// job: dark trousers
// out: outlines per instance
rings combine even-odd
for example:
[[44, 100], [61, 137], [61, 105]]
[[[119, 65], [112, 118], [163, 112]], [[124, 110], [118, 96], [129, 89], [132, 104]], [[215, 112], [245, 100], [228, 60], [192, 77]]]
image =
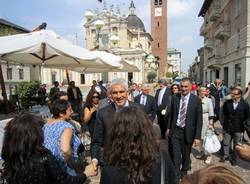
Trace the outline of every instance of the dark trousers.
[[186, 142], [185, 139], [185, 134], [184, 129], [175, 127], [177, 128], [173, 129], [172, 135], [171, 138], [171, 148], [172, 154], [171, 154], [178, 178], [179, 178], [187, 174], [187, 172], [191, 167], [191, 161], [190, 156], [192, 145], [192, 144]]
[[235, 133], [225, 131], [223, 134], [223, 149], [224, 155], [225, 157], [229, 157], [230, 153], [230, 149], [232, 141], [233, 139], [233, 152], [232, 159], [235, 159], [235, 155], [234, 148], [238, 143], [242, 143], [243, 133], [241, 132], [233, 132]]
[[166, 129], [166, 124], [165, 126], [164, 116], [160, 113], [162, 112], [159, 112], [157, 113], [158, 123], [160, 127], [161, 133], [161, 139], [165, 139], [166, 137], [166, 133], [165, 135]]

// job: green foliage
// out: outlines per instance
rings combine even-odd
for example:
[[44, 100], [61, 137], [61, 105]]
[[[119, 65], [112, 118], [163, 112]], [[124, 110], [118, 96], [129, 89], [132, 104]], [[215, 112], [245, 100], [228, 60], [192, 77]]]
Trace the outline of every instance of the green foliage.
[[154, 72], [149, 72], [147, 75], [148, 82], [151, 83], [152, 83], [155, 78], [156, 78], [157, 74]]
[[173, 73], [171, 72], [166, 72], [166, 77], [168, 78], [172, 78], [173, 77]]
[[29, 82], [22, 82], [18, 83], [17, 88], [17, 93], [19, 97], [20, 101], [21, 99], [21, 104], [24, 109], [27, 109], [29, 107], [30, 103], [30, 98], [35, 95], [36, 95], [38, 88], [39, 90], [40, 82], [38, 81], [33, 81]]

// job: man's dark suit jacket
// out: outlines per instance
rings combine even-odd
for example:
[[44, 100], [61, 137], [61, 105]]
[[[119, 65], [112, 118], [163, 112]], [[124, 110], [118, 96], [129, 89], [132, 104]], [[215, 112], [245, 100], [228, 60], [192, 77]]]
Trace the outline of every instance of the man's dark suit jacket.
[[234, 111], [233, 104], [233, 100], [231, 99], [225, 102], [223, 106], [223, 112], [224, 116], [223, 129], [225, 130], [233, 133], [238, 132], [244, 132], [245, 126], [244, 128], [244, 123], [249, 120], [250, 117], [249, 112], [249, 106], [247, 102], [245, 100], [241, 99], [238, 104], [237, 108]]
[[[100, 160], [101, 156], [101, 147], [103, 147], [104, 143], [107, 143], [108, 137], [109, 132], [110, 132], [113, 119], [114, 115], [116, 112], [115, 106], [114, 103], [111, 104], [99, 110], [97, 113], [96, 121], [94, 130], [93, 139], [91, 145], [92, 146], [91, 153], [92, 159], [94, 158], [98, 160]], [[129, 101], [129, 106], [137, 106], [138, 108], [138, 104]]]
[[167, 86], [166, 89], [162, 99], [161, 105], [159, 107], [158, 105], [158, 101], [159, 93], [161, 89], [159, 89], [156, 91], [155, 98], [156, 103], [157, 107], [157, 111], [160, 112], [168, 105], [170, 105], [169, 102], [169, 98], [168, 98], [171, 94], [171, 92], [169, 88]]
[[82, 94], [79, 88], [80, 87], [75, 87], [76, 89], [77, 95], [77, 99], [74, 98], [73, 88], [72, 90], [72, 88], [68, 88], [67, 93], [68, 97], [70, 102], [74, 103], [78, 103], [82, 101]]
[[[199, 139], [201, 138], [202, 120], [202, 104], [200, 98], [192, 94], [190, 94], [190, 96], [187, 108], [186, 115], [186, 124], [184, 129], [185, 133], [185, 137], [186, 141], [190, 144], [192, 144], [194, 139]], [[176, 125], [178, 117], [179, 109], [180, 104], [181, 94], [176, 94], [178, 95], [172, 97], [172, 101], [170, 109], [170, 116], [168, 125], [168, 129], [170, 129], [170, 138], [175, 128], [177, 128]]]
[[[143, 107], [143, 109], [150, 119], [152, 122], [155, 119], [157, 107], [156, 106], [156, 102], [154, 97], [150, 95], [144, 95], [147, 97], [146, 100], [146, 105], [142, 105]], [[140, 104], [142, 94], [141, 96], [141, 94], [139, 95], [134, 98], [134, 102]]]

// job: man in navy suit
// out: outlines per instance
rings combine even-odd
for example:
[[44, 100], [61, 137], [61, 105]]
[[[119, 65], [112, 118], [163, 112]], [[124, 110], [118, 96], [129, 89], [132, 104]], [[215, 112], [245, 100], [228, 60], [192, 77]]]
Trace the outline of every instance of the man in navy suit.
[[189, 78], [183, 78], [181, 82], [181, 94], [174, 95], [171, 102], [168, 127], [167, 134], [170, 138], [171, 149], [172, 153], [171, 154], [178, 178], [178, 180], [184, 176], [191, 167], [191, 161], [190, 156], [192, 145], [199, 145], [200, 143], [202, 124], [202, 104], [200, 98], [192, 94], [191, 93], [192, 86]]
[[155, 118], [156, 114], [156, 102], [154, 97], [150, 95], [149, 94], [149, 90], [150, 90], [148, 86], [142, 86], [142, 93], [139, 95], [135, 97], [134, 102], [142, 105], [143, 107], [144, 112], [148, 115], [149, 119], [153, 122]]
[[157, 105], [157, 113], [158, 123], [160, 127], [161, 131], [161, 138], [164, 139], [166, 138], [165, 131], [166, 133], [167, 122], [166, 115], [165, 117], [166, 110], [169, 106], [170, 104], [170, 100], [169, 96], [171, 95], [171, 92], [167, 85], [168, 84], [166, 80], [164, 79], [160, 79], [158, 82], [158, 83], [160, 87], [156, 92], [155, 98]]
[[93, 139], [91, 143], [92, 149], [91, 148], [91, 153], [93, 169], [97, 172], [97, 165], [101, 163], [99, 162], [102, 160], [101, 155], [101, 148], [104, 144], [108, 144], [109, 138], [109, 134], [114, 114], [125, 107], [132, 106], [139, 106], [136, 103], [128, 101], [128, 86], [126, 81], [122, 79], [114, 79], [111, 83], [111, 87], [110, 91], [112, 102], [112, 103], [105, 107], [101, 109], [97, 112], [96, 121], [93, 135]]

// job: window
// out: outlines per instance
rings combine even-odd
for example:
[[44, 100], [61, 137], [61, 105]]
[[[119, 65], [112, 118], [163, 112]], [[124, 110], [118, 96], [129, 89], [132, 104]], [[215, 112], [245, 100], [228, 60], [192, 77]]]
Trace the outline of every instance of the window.
[[235, 17], [236, 17], [241, 14], [241, 2], [242, 4], [241, 0], [236, 0], [235, 3], [236, 3], [235, 8]]
[[212, 77], [213, 73], [211, 69], [210, 71], [210, 82], [214, 81], [213, 80], [213, 75]]
[[155, 0], [154, 4], [158, 6], [162, 5], [162, 0]]
[[56, 80], [56, 72], [52, 72], [51, 75], [51, 83], [53, 84]]
[[85, 74], [82, 74], [80, 75], [81, 79], [81, 84], [85, 84]]
[[227, 87], [228, 85], [228, 67], [224, 67], [224, 83]]
[[159, 28], [160, 24], [159, 21], [157, 21], [157, 25]]
[[158, 41], [158, 48], [160, 48], [160, 43]]
[[241, 84], [241, 64], [236, 64], [235, 67], [235, 83], [240, 86]]
[[7, 80], [12, 80], [12, 68], [7, 68]]
[[19, 68], [19, 80], [23, 80], [24, 78], [24, 72], [23, 68]]

